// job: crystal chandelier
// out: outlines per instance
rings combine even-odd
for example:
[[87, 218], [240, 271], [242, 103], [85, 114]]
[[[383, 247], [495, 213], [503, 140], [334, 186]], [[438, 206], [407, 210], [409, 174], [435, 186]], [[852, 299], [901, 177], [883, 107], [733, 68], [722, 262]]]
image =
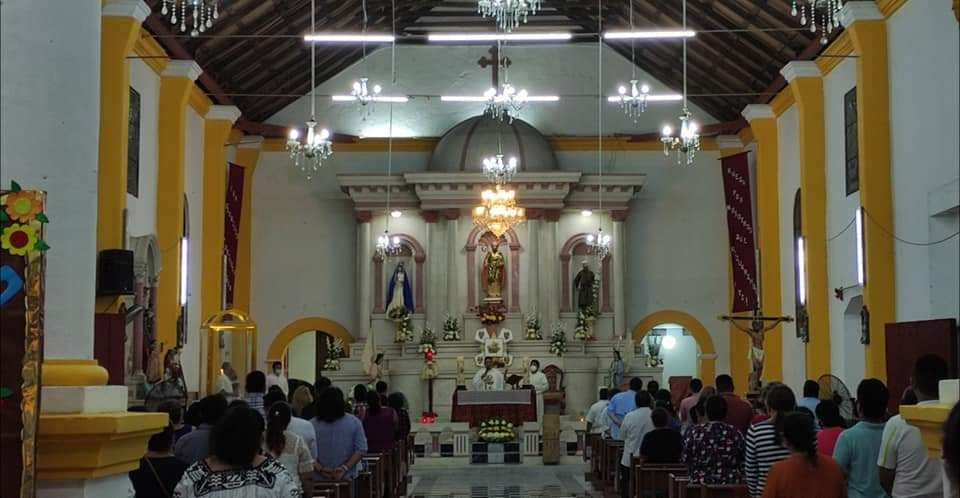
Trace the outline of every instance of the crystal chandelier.
[[379, 84], [369, 85], [367, 77], [361, 77], [359, 81], [355, 81], [352, 88], [351, 95], [356, 102], [365, 110], [364, 116], [369, 115], [372, 111], [373, 106], [367, 107], [368, 104], [376, 102], [382, 91], [382, 88]]
[[810, 32], [815, 33], [819, 30], [821, 34], [821, 43], [825, 45], [828, 41], [828, 35], [841, 26], [840, 13], [842, 9], [842, 0], [792, 0], [791, 5], [791, 13], [794, 17], [798, 17], [802, 26], [809, 25]]
[[607, 257], [611, 249], [611, 236], [603, 232], [602, 227], [598, 227], [596, 234], [587, 234], [587, 245], [590, 251], [598, 257], [598, 259], [602, 260]]
[[161, 15], [169, 17], [169, 22], [175, 26], [179, 25], [180, 32], [186, 32], [190, 27], [190, 36], [197, 36], [213, 26], [214, 21], [219, 18], [221, 0], [162, 0]]
[[506, 161], [504, 161], [504, 155], [501, 151], [494, 156], [483, 159], [483, 173], [490, 181], [497, 185], [502, 185], [506, 183], [516, 174], [518, 167], [518, 162], [515, 157], [511, 157]]
[[[664, 155], [669, 155], [670, 150], [675, 150], [677, 154], [677, 165], [691, 165], [694, 161], [696, 153], [701, 147], [697, 124], [692, 120], [692, 116], [687, 107], [687, 38], [683, 38], [683, 45], [683, 107], [679, 118], [681, 123], [678, 137], [672, 135], [673, 130], [669, 125], [665, 125], [662, 130], [661, 141], [664, 147]], [[686, 0], [684, 0], [682, 6], [682, 16], [683, 30], [686, 30]]]
[[485, 113], [491, 117], [500, 121], [512, 122], [517, 116], [527, 101], [528, 94], [525, 89], [517, 90], [508, 83], [501, 84], [502, 90], [498, 93], [494, 87], [489, 89], [483, 94], [486, 101]]
[[[385, 228], [382, 235], [377, 238], [375, 246], [375, 256], [381, 260], [399, 255], [402, 250], [399, 236], [391, 236], [389, 232], [390, 218], [397, 218], [402, 215], [399, 211], [391, 211], [391, 194], [392, 188], [388, 185], [386, 191]], [[393, 116], [393, 104], [392, 100], [389, 104], [389, 117], [387, 159], [387, 178], [392, 177]], [[395, 53], [396, 45], [394, 40], [391, 47], [391, 86], [396, 84], [396, 60]], [[354, 84], [354, 94], [367, 93], [367, 78], [361, 78], [360, 82]], [[395, 20], [395, 2], [391, 0], [391, 13]], [[375, 95], [379, 95], [381, 88], [377, 84], [373, 89]], [[366, 9], [364, 0], [364, 18], [366, 19]]]
[[529, 15], [535, 14], [542, 7], [542, 0], [478, 0], [478, 12], [484, 17], [494, 17], [498, 29], [509, 32], [521, 24], [526, 22]]
[[[604, 98], [602, 92], [603, 87], [602, 68], [603, 47], [602, 39], [598, 39], [598, 151], [598, 212], [602, 212], [603, 206], [603, 132], [602, 111]], [[611, 237], [603, 233], [602, 226], [598, 226], [596, 233], [587, 235], [587, 245], [590, 252], [595, 254], [601, 262], [609, 253], [611, 249]], [[598, 33], [602, 32], [602, 0], [598, 0]]]
[[489, 189], [483, 191], [481, 195], [481, 204], [473, 209], [472, 217], [475, 224], [485, 228], [499, 238], [513, 227], [525, 221], [525, 209], [516, 205], [516, 192], [511, 189], [506, 189], [500, 185], [496, 185], [493, 190]]
[[398, 236], [390, 236], [388, 229], [385, 229], [382, 235], [377, 238], [375, 249], [376, 256], [380, 259], [384, 259], [388, 257], [399, 255], [402, 249], [402, 245]]
[[636, 123], [641, 113], [645, 112], [649, 95], [649, 86], [645, 84], [640, 85], [638, 79], [632, 79], [630, 82], [630, 87], [622, 86], [618, 87], [619, 101], [622, 110]]
[[[315, 93], [316, 81], [315, 75], [316, 67], [315, 44], [311, 44], [311, 118], [306, 123], [306, 129], [305, 140], [301, 142], [299, 131], [294, 128], [290, 130], [286, 144], [286, 149], [294, 162], [294, 166], [304, 174], [307, 180], [311, 179], [318, 173], [323, 161], [332, 155], [332, 144], [330, 140], [330, 132], [325, 129], [317, 130], [316, 113], [316, 97]], [[311, 1], [311, 32], [315, 32], [315, 8], [316, 0]]]

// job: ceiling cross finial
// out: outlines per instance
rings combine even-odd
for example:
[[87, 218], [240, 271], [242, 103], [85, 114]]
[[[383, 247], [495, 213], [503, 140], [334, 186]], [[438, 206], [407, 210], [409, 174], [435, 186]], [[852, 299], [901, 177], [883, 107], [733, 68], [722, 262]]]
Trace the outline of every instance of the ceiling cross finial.
[[485, 56], [480, 58], [477, 62], [480, 67], [486, 69], [487, 66], [492, 66], [492, 88], [499, 88], [499, 73], [500, 67], [509, 68], [512, 62], [509, 57], [500, 55], [501, 51], [499, 45], [494, 45], [487, 51], [490, 55], [489, 57]]

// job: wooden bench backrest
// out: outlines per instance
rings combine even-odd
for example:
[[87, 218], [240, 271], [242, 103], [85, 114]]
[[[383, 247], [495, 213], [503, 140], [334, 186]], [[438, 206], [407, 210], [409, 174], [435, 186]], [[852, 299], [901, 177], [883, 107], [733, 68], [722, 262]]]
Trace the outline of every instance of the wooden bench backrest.
[[352, 498], [353, 492], [352, 494], [351, 483], [348, 481], [314, 481], [313, 485], [314, 489], [314, 496], [320, 496], [326, 498]]
[[640, 464], [633, 467], [634, 474], [631, 483], [634, 490], [633, 496], [641, 498], [656, 497], [667, 497], [669, 493], [670, 475], [674, 474], [678, 476], [686, 474], [687, 470], [685, 466], [680, 464]]

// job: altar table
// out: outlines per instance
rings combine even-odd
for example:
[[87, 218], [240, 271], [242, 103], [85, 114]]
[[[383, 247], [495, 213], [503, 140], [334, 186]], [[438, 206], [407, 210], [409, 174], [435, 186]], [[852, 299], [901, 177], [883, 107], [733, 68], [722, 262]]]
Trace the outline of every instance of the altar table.
[[494, 417], [500, 417], [518, 426], [525, 422], [537, 422], [536, 405], [536, 395], [534, 389], [521, 389], [517, 390], [493, 391], [471, 391], [459, 390], [454, 392], [451, 422], [468, 422], [471, 427], [479, 426], [482, 422]]

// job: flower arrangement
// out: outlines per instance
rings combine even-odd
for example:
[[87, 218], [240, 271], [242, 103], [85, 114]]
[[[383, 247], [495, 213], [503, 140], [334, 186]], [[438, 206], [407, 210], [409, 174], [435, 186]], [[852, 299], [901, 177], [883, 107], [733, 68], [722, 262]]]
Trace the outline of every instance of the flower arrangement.
[[342, 339], [338, 338], [334, 339], [327, 337], [327, 342], [328, 352], [327, 357], [324, 363], [324, 370], [337, 371], [341, 369], [340, 359], [345, 357], [344, 345]]
[[414, 329], [412, 319], [408, 312], [396, 323], [395, 340], [396, 343], [406, 343], [411, 342], [414, 338]]
[[587, 310], [578, 311], [576, 324], [574, 332], [574, 338], [581, 341], [586, 341], [593, 338], [592, 325], [594, 318], [590, 313], [589, 307]]
[[544, 338], [541, 331], [541, 320], [535, 311], [526, 317], [525, 324], [525, 338], [528, 340], [540, 340]]
[[396, 323], [402, 322], [403, 318], [409, 315], [409, 311], [404, 306], [400, 305], [394, 305], [387, 310], [387, 315], [390, 319]]
[[445, 341], [461, 341], [461, 329], [460, 322], [450, 314], [447, 314], [443, 324], [443, 334], [442, 339]]
[[478, 434], [482, 441], [497, 443], [512, 441], [516, 437], [512, 423], [500, 417], [495, 417], [482, 422], [479, 429]]
[[550, 341], [549, 350], [550, 353], [555, 355], [558, 357], [562, 357], [567, 350], [566, 341], [566, 331], [562, 322], [554, 324]]
[[506, 319], [505, 312], [505, 307], [500, 303], [489, 303], [478, 306], [477, 311], [477, 315], [483, 325], [492, 325], [500, 323]]
[[420, 336], [418, 351], [424, 355], [425, 361], [432, 361], [436, 353], [436, 335], [427, 324], [422, 330]]

